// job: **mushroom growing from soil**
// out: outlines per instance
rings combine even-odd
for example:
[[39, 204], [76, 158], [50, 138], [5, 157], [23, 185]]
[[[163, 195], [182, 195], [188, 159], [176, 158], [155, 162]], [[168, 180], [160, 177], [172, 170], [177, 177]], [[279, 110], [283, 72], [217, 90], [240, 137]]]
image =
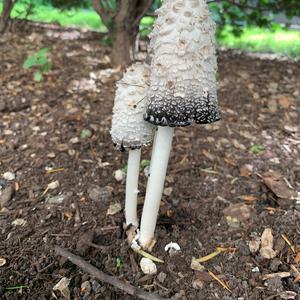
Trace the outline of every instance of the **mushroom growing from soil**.
[[117, 148], [122, 151], [127, 150], [129, 151], [126, 181], [125, 213], [126, 225], [131, 225], [138, 226], [137, 209], [138, 180], [140, 167], [141, 147], [152, 143], [154, 132], [154, 126], [144, 121], [143, 117], [146, 107], [146, 95], [148, 90], [150, 70], [148, 65], [141, 63], [135, 63], [129, 67], [121, 80], [117, 83], [117, 87], [113, 112], [111, 133], [112, 139]]
[[145, 201], [141, 221], [139, 241], [144, 248], [150, 248], [153, 243], [157, 217], [161, 200], [174, 131], [174, 127], [187, 126], [194, 122], [198, 124], [205, 124], [214, 122], [220, 119], [217, 100], [216, 79], [217, 64], [215, 52], [215, 25], [211, 17], [205, 0], [166, 0], [157, 12], [158, 16], [151, 37], [150, 50], [152, 54], [150, 84], [147, 96], [147, 109], [144, 117], [146, 121], [158, 126], [151, 159], [151, 170], [147, 185]]

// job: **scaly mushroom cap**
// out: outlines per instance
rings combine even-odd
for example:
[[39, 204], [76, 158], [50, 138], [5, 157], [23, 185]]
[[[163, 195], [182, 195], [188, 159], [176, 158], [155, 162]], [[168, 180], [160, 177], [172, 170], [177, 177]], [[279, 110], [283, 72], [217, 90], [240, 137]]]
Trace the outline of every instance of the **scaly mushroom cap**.
[[145, 116], [145, 120], [156, 125], [165, 126], [185, 126], [189, 125], [194, 121], [201, 124], [210, 123], [220, 119], [220, 114], [218, 108], [216, 85], [216, 78], [217, 64], [215, 52], [215, 24], [210, 18], [210, 14], [205, 0], [165, 0], [161, 8], [157, 10], [158, 17], [155, 23], [151, 38], [150, 51], [153, 55], [151, 65], [150, 87], [148, 94], [148, 102]]
[[135, 63], [127, 69], [122, 79], [118, 81], [117, 86], [113, 111], [111, 134], [113, 142], [115, 143], [118, 149], [123, 150], [128, 148], [132, 149], [141, 148], [139, 147], [152, 143], [154, 131], [154, 126], [144, 121], [143, 116], [146, 109], [146, 95], [148, 90], [150, 71], [147, 65], [140, 63]]

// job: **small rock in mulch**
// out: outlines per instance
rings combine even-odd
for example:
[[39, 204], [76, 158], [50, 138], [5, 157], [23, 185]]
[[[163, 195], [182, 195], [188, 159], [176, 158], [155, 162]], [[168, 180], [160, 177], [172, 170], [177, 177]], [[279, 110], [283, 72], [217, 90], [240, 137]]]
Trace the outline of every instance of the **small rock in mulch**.
[[254, 167], [251, 165], [249, 164], [245, 164], [241, 166], [240, 169], [240, 176], [247, 177], [251, 176], [253, 172]]
[[[292, 291], [287, 291], [280, 293], [280, 295], [279, 295], [281, 299], [285, 299], [290, 300], [288, 299], [292, 300], [295, 299], [299, 300], [300, 298], [299, 298], [300, 296], [296, 293]], [[296, 299], [297, 294], [298, 296]]]
[[12, 198], [14, 193], [14, 190], [12, 186], [10, 186], [6, 187], [3, 191], [0, 191], [0, 209], [7, 206]]
[[126, 175], [124, 171], [124, 170], [119, 169], [115, 171], [114, 174], [114, 178], [119, 182], [123, 181], [125, 179]]
[[239, 241], [237, 245], [237, 247], [239, 251], [240, 254], [245, 256], [249, 256], [251, 253], [248, 245], [243, 241]]
[[269, 267], [271, 271], [276, 272], [279, 270], [279, 266], [283, 263], [279, 260], [281, 259], [275, 258], [270, 261], [270, 265]]
[[112, 196], [112, 188], [108, 186], [104, 186], [106, 187], [93, 187], [88, 190], [88, 194], [90, 199], [97, 202], [109, 202]]
[[62, 277], [62, 279], [53, 287], [53, 291], [55, 292], [59, 292], [61, 296], [65, 298], [66, 299], [70, 299], [70, 292], [69, 287], [70, 279], [66, 278], [67, 277]]
[[157, 270], [157, 268], [154, 262], [148, 258], [145, 258], [143, 257], [140, 262], [140, 266], [143, 273], [146, 274], [153, 275], [151, 274], [156, 274]]
[[260, 238], [258, 237], [254, 238], [253, 240], [249, 241], [248, 246], [249, 244], [249, 249], [251, 253], [256, 253], [259, 249], [261, 242]]
[[161, 283], [163, 283], [165, 280], [167, 276], [164, 272], [160, 272], [157, 277], [158, 281]]
[[282, 292], [283, 290], [283, 286], [282, 281], [280, 277], [273, 277], [275, 278], [271, 278], [267, 280], [266, 279], [265, 286], [266, 286], [268, 291], [273, 292]]
[[249, 219], [250, 219], [254, 212], [252, 208], [249, 206], [245, 204], [241, 203], [236, 203], [238, 204], [232, 204], [228, 207], [226, 207], [223, 211], [224, 214], [228, 225], [231, 227], [235, 228], [239, 228], [241, 225], [243, 223]]
[[101, 292], [101, 286], [98, 281], [97, 281], [94, 279], [92, 279], [91, 282], [92, 289], [96, 294]]
[[61, 204], [65, 201], [66, 195], [64, 194], [59, 194], [61, 195], [53, 196], [48, 196], [45, 201], [48, 204]]
[[121, 203], [117, 202], [116, 203], [112, 203], [109, 207], [107, 211], [107, 216], [111, 215], [111, 216], [116, 214], [120, 212], [122, 210], [122, 206]]
[[6, 172], [3, 174], [3, 178], [6, 180], [10, 181], [14, 180], [16, 176], [15, 175], [14, 173], [10, 172]]
[[81, 294], [85, 297], [89, 296], [91, 293], [92, 289], [91, 285], [89, 281], [84, 281], [81, 285]]

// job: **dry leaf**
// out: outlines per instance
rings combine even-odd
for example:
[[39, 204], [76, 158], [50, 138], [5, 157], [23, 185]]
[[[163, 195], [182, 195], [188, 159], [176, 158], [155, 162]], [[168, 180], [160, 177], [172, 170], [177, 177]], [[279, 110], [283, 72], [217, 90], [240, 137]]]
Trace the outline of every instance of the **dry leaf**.
[[241, 166], [240, 171], [240, 176], [247, 177], [251, 176], [253, 172], [253, 166], [249, 164], [243, 164], [245, 165]]
[[280, 98], [278, 102], [281, 108], [288, 109], [291, 105], [291, 103], [288, 97], [284, 97]]
[[236, 160], [232, 159], [227, 156], [224, 158], [225, 163], [227, 163], [229, 165], [233, 166], [237, 166], [237, 164]]
[[296, 196], [296, 195], [295, 191], [290, 188], [280, 173], [271, 170], [265, 173], [264, 173], [262, 177], [265, 184], [278, 198], [281, 198], [290, 199]]
[[122, 209], [122, 207], [120, 203], [118, 202], [116, 203], [114, 203], [110, 205], [107, 211], [107, 215], [114, 215], [121, 211]]
[[193, 257], [192, 259], [191, 266], [190, 264], [191, 269], [198, 271], [204, 271], [205, 269], [205, 267], [197, 261], [197, 259]]
[[240, 199], [248, 203], [251, 203], [257, 200], [257, 197], [254, 195], [242, 195], [238, 197]]
[[206, 150], [202, 150], [203, 155], [208, 159], [211, 161], [215, 161], [216, 160], [216, 156]]
[[233, 145], [236, 149], [245, 150], [247, 149], [245, 145], [241, 144], [238, 140], [234, 139], [232, 141]]
[[261, 239], [258, 237], [253, 240], [249, 241], [249, 244], [248, 242], [249, 249], [251, 253], [256, 253], [259, 249], [261, 243]]
[[262, 276], [262, 280], [266, 280], [272, 278], [278, 277], [282, 278], [286, 278], [291, 276], [291, 273], [289, 272], [280, 272], [276, 273], [266, 274]]
[[53, 291], [59, 291], [63, 297], [63, 298], [70, 299], [70, 291], [68, 286], [70, 282], [70, 279], [64, 277], [53, 287]]
[[274, 258], [276, 256], [276, 252], [273, 250], [274, 240], [273, 236], [272, 231], [270, 228], [266, 228], [263, 233], [261, 237], [261, 246], [260, 253], [263, 258], [270, 259]]
[[298, 253], [297, 254], [295, 258], [295, 262], [298, 264], [300, 261], [300, 252]]
[[235, 204], [232, 204], [224, 209], [223, 212], [226, 218], [227, 222], [231, 223], [231, 221], [234, 222], [242, 222], [247, 220], [251, 217], [253, 213], [253, 209], [247, 205], [243, 203], [239, 203]]

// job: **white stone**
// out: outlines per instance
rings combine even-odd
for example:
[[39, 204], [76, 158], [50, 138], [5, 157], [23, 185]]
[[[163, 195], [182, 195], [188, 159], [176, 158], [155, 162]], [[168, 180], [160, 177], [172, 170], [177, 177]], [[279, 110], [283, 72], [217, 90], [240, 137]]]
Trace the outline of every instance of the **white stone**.
[[59, 181], [57, 180], [58, 181], [54, 181], [48, 184], [48, 189], [53, 190], [59, 187]]
[[156, 264], [151, 260], [148, 258], [142, 258], [140, 262], [140, 266], [143, 273], [146, 274], [153, 275], [151, 274], [156, 274], [157, 270]]
[[114, 174], [114, 178], [119, 182], [124, 180], [126, 175], [124, 171], [125, 170], [119, 169], [115, 171]]
[[3, 174], [3, 178], [6, 180], [11, 181], [15, 179], [15, 174], [11, 172], [6, 172]]

